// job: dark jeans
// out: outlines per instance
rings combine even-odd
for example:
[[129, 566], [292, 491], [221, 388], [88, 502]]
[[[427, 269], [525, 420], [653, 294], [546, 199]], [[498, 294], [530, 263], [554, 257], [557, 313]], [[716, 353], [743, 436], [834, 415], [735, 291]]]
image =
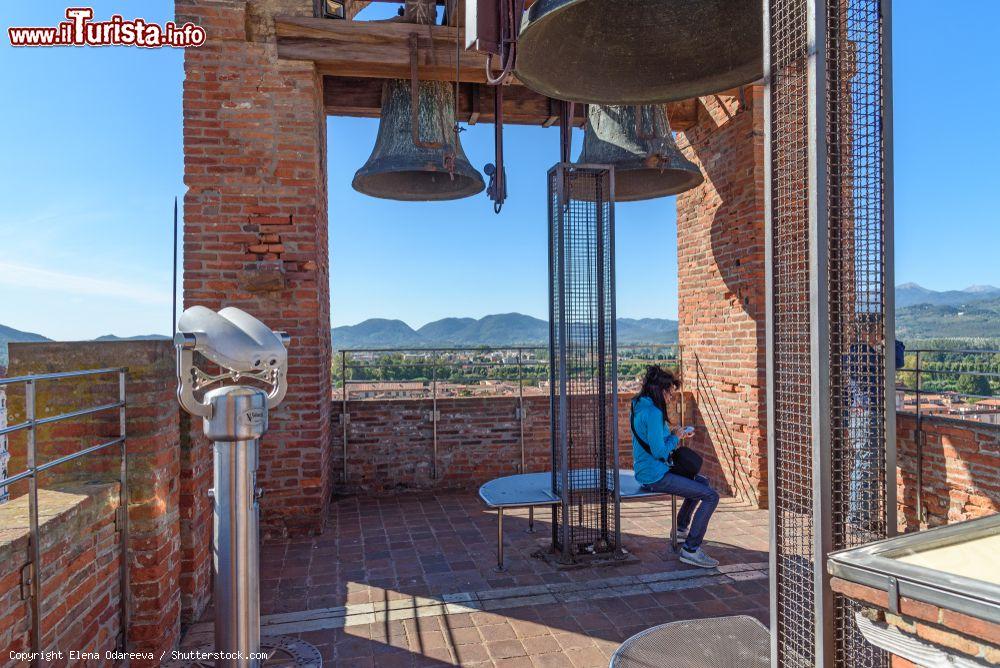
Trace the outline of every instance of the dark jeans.
[[689, 533], [683, 546], [691, 552], [701, 545], [708, 527], [709, 521], [719, 502], [719, 493], [709, 485], [707, 478], [698, 474], [694, 480], [668, 472], [658, 481], [646, 486], [654, 491], [673, 494], [685, 498], [676, 519], [678, 530], [689, 526]]

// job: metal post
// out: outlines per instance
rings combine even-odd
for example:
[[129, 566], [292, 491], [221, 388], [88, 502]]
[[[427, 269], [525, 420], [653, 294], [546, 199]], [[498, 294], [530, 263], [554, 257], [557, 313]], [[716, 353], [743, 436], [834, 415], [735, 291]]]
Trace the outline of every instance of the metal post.
[[524, 428], [525, 415], [524, 414], [523, 389], [522, 354], [522, 349], [518, 347], [517, 352], [518, 380], [518, 408], [519, 430], [520, 462], [519, 473], [525, 473], [525, 451]]
[[915, 379], [916, 427], [915, 435], [916, 458], [916, 514], [918, 525], [925, 521], [923, 498], [923, 435], [921, 405], [921, 352], [917, 349], [915, 361]]
[[126, 373], [123, 368], [119, 373], [119, 434], [121, 439], [120, 446], [119, 495], [120, 531], [121, 535], [120, 552], [120, 575], [121, 635], [119, 645], [122, 650], [126, 650], [128, 646], [128, 632], [130, 620], [129, 601], [129, 577], [128, 568], [129, 530], [128, 505], [128, 490], [127, 481], [128, 473], [126, 435]]
[[258, 660], [251, 661], [250, 656], [260, 651], [259, 576], [259, 498], [263, 492], [256, 485], [259, 439], [267, 431], [267, 396], [261, 389], [239, 386], [229, 386], [208, 392], [205, 398], [212, 406], [212, 416], [205, 419], [204, 432], [213, 442], [214, 491], [213, 496], [214, 553], [213, 568], [215, 617], [214, 622], [216, 651], [233, 656], [215, 661], [218, 668], [249, 668], [260, 665]]
[[894, 170], [892, 62], [892, 0], [881, 0], [882, 24], [881, 40], [882, 72], [882, 99], [883, 181], [884, 267], [883, 289], [885, 302], [886, 368], [886, 403], [885, 428], [886, 468], [885, 472], [886, 488], [886, 515], [887, 537], [896, 536], [898, 526], [897, 485], [897, 451], [895, 398], [896, 384], [895, 351], [895, 330], [894, 211]]
[[[620, 449], [618, 423], [619, 419], [618, 408], [619, 404], [618, 387], [618, 351], [617, 332], [615, 244], [615, 212], [613, 204], [615, 202], [615, 170], [612, 166], [609, 170], [609, 201], [613, 205], [609, 209], [609, 217], [606, 223], [608, 227], [608, 244], [607, 255], [609, 264], [610, 302], [609, 314], [610, 328], [610, 342], [612, 394], [611, 437], [614, 493], [613, 497], [614, 509], [613, 513], [614, 525], [615, 555], [623, 556], [621, 534]], [[603, 309], [603, 304], [599, 304], [599, 308]]]
[[30, 664], [33, 668], [40, 665], [38, 653], [42, 651], [41, 624], [41, 553], [39, 523], [38, 477], [36, 455], [36, 396], [34, 380], [30, 379], [24, 382], [26, 420], [28, 424], [26, 438], [27, 442], [26, 467], [31, 474], [28, 479], [29, 489], [29, 512], [31, 559], [31, 639], [33, 654]]
[[[764, 134], [763, 142], [764, 170], [765, 320], [765, 371], [767, 470], [769, 534], [768, 565], [770, 664], [771, 668], [778, 668], [779, 658], [778, 535], [779, 531], [777, 502], [776, 459], [778, 455], [775, 436], [776, 420], [775, 416], [774, 299], [774, 234], [772, 118], [773, 78], [772, 71], [771, 46], [774, 40], [771, 27], [771, 1], [763, 0], [763, 44], [764, 100], [763, 118]], [[683, 346], [679, 346], [679, 354], [683, 368]]]
[[505, 571], [504, 560], [503, 529], [503, 523], [504, 511], [503, 507], [498, 507], [498, 520], [497, 524], [498, 528], [497, 543], [497, 563], [496, 572], [501, 572]]
[[562, 508], [560, 545], [562, 549], [561, 559], [566, 563], [572, 559], [570, 540], [570, 519], [571, 515], [570, 502], [568, 433], [567, 414], [568, 409], [567, 390], [568, 383], [566, 350], [567, 346], [565, 291], [565, 260], [566, 246], [564, 236], [563, 209], [566, 196], [566, 169], [564, 164], [560, 164], [557, 169], [558, 212], [556, 222], [556, 228], [558, 255], [557, 281], [558, 285], [558, 307], [559, 329], [558, 334], [559, 366], [559, 421], [558, 444], [560, 455], [560, 476]]
[[342, 448], [343, 482], [346, 486], [348, 479], [348, 428], [350, 415], [348, 411], [348, 380], [346, 376], [346, 350], [341, 350], [341, 357], [342, 385], [342, 411], [341, 415], [342, 433]]
[[437, 472], [438, 452], [438, 419], [437, 396], [436, 357], [432, 357], [432, 410], [431, 414], [432, 424], [432, 451], [431, 474], [432, 479], [436, 480], [438, 476]]
[[826, 668], [834, 665], [835, 658], [833, 597], [826, 566], [827, 554], [833, 549], [832, 494], [830, 450], [831, 442], [830, 351], [828, 192], [827, 138], [824, 130], [827, 120], [827, 86], [825, 72], [825, 60], [827, 51], [826, 28], [826, 0], [808, 0], [807, 5], [807, 43], [814, 46], [809, 51], [807, 64], [808, 148], [808, 216], [810, 367], [811, 392], [813, 551], [815, 662], [816, 668]]

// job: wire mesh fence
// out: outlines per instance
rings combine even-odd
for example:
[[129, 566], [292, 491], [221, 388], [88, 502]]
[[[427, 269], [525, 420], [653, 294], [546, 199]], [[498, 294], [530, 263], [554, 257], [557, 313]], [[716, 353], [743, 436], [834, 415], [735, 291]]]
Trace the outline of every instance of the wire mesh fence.
[[618, 521], [617, 363], [614, 266], [613, 172], [605, 167], [573, 166], [563, 163], [549, 171], [550, 309], [550, 392], [552, 431], [553, 488], [563, 501], [554, 508], [552, 543], [563, 562], [576, 561], [582, 555], [615, 552], [620, 544]]
[[827, 551], [855, 546], [886, 535], [888, 511], [886, 347], [886, 235], [882, 9], [880, 0], [769, 0], [768, 13], [771, 258], [771, 362], [775, 537], [775, 626], [778, 666], [844, 665], [886, 667], [887, 656], [863, 640], [855, 625], [856, 604], [831, 592], [824, 571]]
[[[882, 33], [881, 0], [834, 0], [826, 3], [825, 29], [826, 161], [830, 349], [831, 477], [832, 544], [835, 549], [850, 548], [887, 536], [886, 421], [886, 333], [884, 187]], [[888, 654], [864, 640], [854, 621], [860, 604], [840, 595], [833, 595], [835, 664], [863, 668], [888, 666]]]
[[775, 522], [773, 539], [775, 546], [775, 605], [778, 665], [800, 668], [815, 666], [815, 624], [812, 429], [812, 392], [810, 326], [809, 145], [808, 55], [807, 0], [771, 0], [769, 7], [769, 56], [771, 65], [770, 108], [770, 174], [772, 274], [771, 291], [772, 312], [773, 450]]

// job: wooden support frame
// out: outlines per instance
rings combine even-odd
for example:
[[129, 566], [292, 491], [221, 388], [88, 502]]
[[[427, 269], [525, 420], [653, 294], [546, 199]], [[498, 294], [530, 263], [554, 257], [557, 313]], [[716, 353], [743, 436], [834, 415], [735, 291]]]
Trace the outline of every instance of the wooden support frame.
[[[324, 76], [324, 107], [328, 115], [377, 118], [381, 113], [382, 78]], [[504, 124], [551, 126], [558, 122], [559, 106], [556, 101], [539, 94], [523, 86], [509, 86], [504, 92]], [[458, 121], [472, 125], [494, 122], [494, 91], [489, 85], [463, 82], [460, 86], [458, 104]], [[672, 130], [683, 131], [696, 124], [700, 103], [695, 99], [668, 104]], [[586, 122], [585, 105], [575, 105], [573, 125], [582, 128]]]

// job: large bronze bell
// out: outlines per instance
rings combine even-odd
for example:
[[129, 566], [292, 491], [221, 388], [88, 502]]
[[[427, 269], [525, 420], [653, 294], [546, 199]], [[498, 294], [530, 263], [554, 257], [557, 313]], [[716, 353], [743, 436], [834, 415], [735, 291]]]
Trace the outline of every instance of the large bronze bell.
[[355, 175], [351, 186], [359, 192], [379, 198], [409, 201], [433, 201], [459, 199], [477, 194], [486, 187], [482, 176], [471, 165], [454, 130], [453, 89], [447, 82], [422, 81], [417, 84], [419, 100], [415, 120], [412, 115], [411, 83], [404, 80], [391, 80], [383, 84], [381, 119], [374, 149], [365, 165]]
[[536, 0], [528, 10], [521, 25], [515, 68], [516, 77], [530, 88], [550, 97], [571, 101], [606, 104], [650, 104], [692, 98], [749, 83], [763, 76], [762, 3], [756, 0]]
[[701, 184], [704, 179], [701, 170], [683, 155], [676, 145], [663, 105], [619, 106], [590, 105], [582, 152], [577, 160], [577, 164], [608, 164], [614, 166], [615, 201], [636, 201], [678, 194]]

